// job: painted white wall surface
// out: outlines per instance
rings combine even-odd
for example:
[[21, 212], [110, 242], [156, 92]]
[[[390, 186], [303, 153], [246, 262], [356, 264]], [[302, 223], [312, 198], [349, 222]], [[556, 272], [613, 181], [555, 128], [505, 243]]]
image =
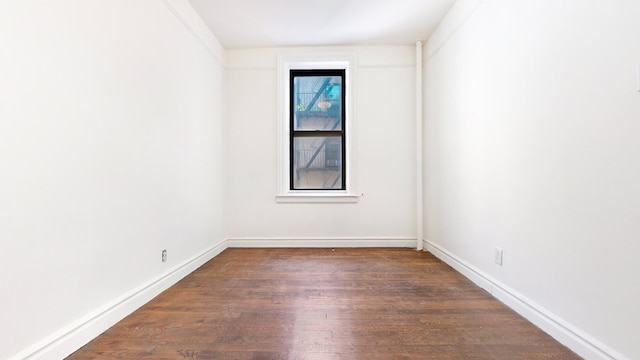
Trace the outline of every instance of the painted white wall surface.
[[[414, 108], [415, 60], [412, 46], [389, 47], [303, 48], [234, 50], [227, 51], [227, 105], [226, 142], [228, 210], [227, 214], [231, 247], [235, 240], [264, 240], [266, 244], [275, 244], [268, 240], [283, 239], [293, 240], [290, 245], [305, 245], [295, 240], [320, 238], [338, 240], [368, 239], [381, 240], [402, 240], [415, 239], [415, 173]], [[350, 52], [356, 54], [356, 80], [354, 86], [354, 150], [356, 158], [356, 188], [361, 197], [357, 203], [339, 204], [277, 203], [277, 61], [279, 54], [296, 55], [310, 53]]]
[[[222, 134], [222, 86], [224, 72], [221, 60], [222, 49], [210, 33], [199, 33], [203, 25], [191, 14], [186, 0], [158, 1], [71, 1], [31, 1], [13, 0], [0, 2], [0, 248], [3, 254], [0, 263], [0, 358], [35, 356], [31, 350], [37, 351], [74, 330], [73, 325], [136, 288], [149, 285], [188, 260], [199, 255], [226, 238], [223, 215]], [[161, 249], [168, 249], [168, 262], [161, 263]], [[63, 353], [50, 354], [44, 358], [63, 358]]]
[[[640, 1], [610, 0], [529, 1], [487, 0], [459, 2], [429, 41], [425, 56], [425, 239], [480, 273], [518, 294], [596, 348], [578, 350], [588, 359], [640, 359], [640, 307], [640, 240], [640, 94], [638, 90], [638, 65], [640, 61]], [[502, 268], [493, 261], [494, 246], [505, 250]]]

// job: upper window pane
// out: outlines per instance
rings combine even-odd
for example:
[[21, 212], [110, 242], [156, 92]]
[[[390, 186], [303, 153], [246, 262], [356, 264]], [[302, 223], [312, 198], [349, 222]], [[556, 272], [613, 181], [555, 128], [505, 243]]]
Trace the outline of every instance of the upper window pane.
[[292, 111], [294, 118], [293, 125], [295, 130], [300, 130], [341, 131], [343, 126], [343, 83], [344, 71], [327, 71], [323, 74], [319, 75], [317, 69], [311, 74], [303, 69], [299, 71], [292, 71]]

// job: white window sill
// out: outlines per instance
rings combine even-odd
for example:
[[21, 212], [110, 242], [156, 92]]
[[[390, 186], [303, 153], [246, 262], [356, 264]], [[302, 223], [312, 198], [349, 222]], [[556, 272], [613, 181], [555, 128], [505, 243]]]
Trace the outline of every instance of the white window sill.
[[280, 194], [276, 196], [276, 202], [279, 203], [355, 203], [359, 201], [359, 195], [353, 194], [329, 192], [330, 193], [324, 192], [301, 192]]

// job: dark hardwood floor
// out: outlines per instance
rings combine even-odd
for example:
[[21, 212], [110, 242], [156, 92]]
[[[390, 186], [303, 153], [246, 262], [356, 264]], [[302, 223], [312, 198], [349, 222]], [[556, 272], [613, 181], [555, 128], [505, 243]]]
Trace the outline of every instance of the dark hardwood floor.
[[406, 249], [339, 249], [228, 249], [193, 273], [73, 354], [68, 359], [376, 359], [580, 359], [576, 355], [429, 253]]

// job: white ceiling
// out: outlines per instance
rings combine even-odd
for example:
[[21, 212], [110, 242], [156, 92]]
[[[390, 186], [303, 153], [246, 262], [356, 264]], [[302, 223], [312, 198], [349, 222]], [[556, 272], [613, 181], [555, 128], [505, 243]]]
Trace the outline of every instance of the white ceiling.
[[319, 45], [408, 45], [427, 38], [451, 7], [456, 0], [189, 0], [192, 5], [226, 49], [264, 47]]

